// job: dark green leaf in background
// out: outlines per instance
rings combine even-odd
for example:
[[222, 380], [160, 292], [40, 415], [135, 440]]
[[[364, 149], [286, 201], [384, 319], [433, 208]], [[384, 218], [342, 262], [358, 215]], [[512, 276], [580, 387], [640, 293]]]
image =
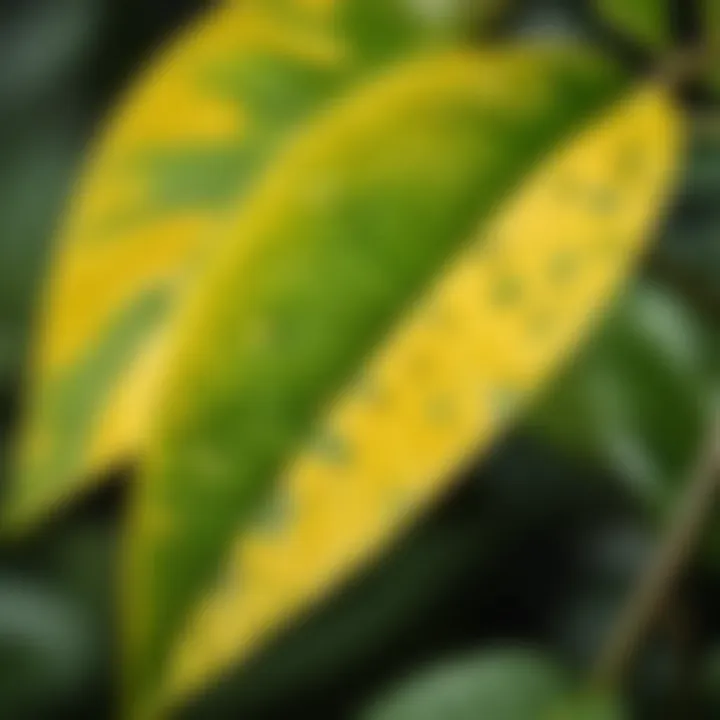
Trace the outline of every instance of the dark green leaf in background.
[[631, 494], [659, 509], [671, 498], [689, 470], [702, 440], [709, 415], [709, 400], [705, 392], [707, 378], [706, 351], [701, 332], [693, 315], [680, 298], [647, 283], [639, 283], [620, 300], [600, 331], [577, 361], [546, 394], [536, 413], [535, 422], [554, 439], [572, 450], [588, 453], [611, 468], [627, 483]]
[[711, 330], [720, 310], [720, 243], [717, 238], [720, 225], [720, 205], [718, 201], [720, 184], [720, 109], [695, 118], [685, 180], [678, 199], [676, 209], [663, 231], [652, 257], [651, 268], [663, 283], [676, 288], [686, 304], [707, 321]]
[[592, 0], [600, 16], [607, 22], [616, 27], [618, 31], [628, 37], [657, 50], [668, 47], [672, 39], [672, 17], [670, 0]]
[[0, 384], [5, 385], [16, 375], [24, 358], [29, 325], [37, 299], [38, 279], [44, 266], [45, 253], [73, 179], [80, 155], [83, 124], [80, 118], [61, 114], [46, 121], [33, 121], [24, 131], [12, 134], [12, 140], [0, 141], [3, 163], [0, 167]]
[[92, 661], [92, 637], [90, 625], [70, 600], [51, 588], [0, 575], [0, 699], [2, 716], [7, 718], [28, 717], [24, 714], [30, 707], [38, 714], [34, 717], [50, 717], [53, 706], [75, 692], [88, 672], [88, 666]]
[[680, 56], [672, 56], [674, 51], [687, 51], [688, 47], [702, 47], [705, 53], [704, 69], [700, 74], [704, 85], [714, 91], [720, 91], [720, 4], [715, 0], [590, 0], [600, 20], [620, 36], [657, 57], [658, 62], [669, 62], [677, 65]]
[[361, 716], [361, 720], [438, 720], [445, 717], [460, 720], [619, 720], [624, 716], [617, 704], [610, 699], [578, 696], [573, 696], [569, 689], [569, 682], [561, 671], [541, 655], [527, 650], [515, 649], [499, 649], [441, 663], [409, 680], [380, 700]]
[[392, 690], [361, 716], [362, 720], [434, 720], [451, 717], [455, 720], [550, 720], [551, 713], [561, 701], [566, 688], [565, 681], [558, 669], [541, 656], [523, 650], [503, 650], [495, 652], [485, 652], [468, 658], [451, 660], [424, 671]]
[[37, 280], [43, 268], [45, 255], [72, 182], [87, 132], [87, 98], [91, 64], [103, 18], [101, 5], [93, 0], [53, 0], [49, 2], [20, 3], [5, 23], [0, 12], [0, 105], [0, 300], [0, 385], [4, 388], [15, 378], [24, 358], [28, 327], [36, 300]]

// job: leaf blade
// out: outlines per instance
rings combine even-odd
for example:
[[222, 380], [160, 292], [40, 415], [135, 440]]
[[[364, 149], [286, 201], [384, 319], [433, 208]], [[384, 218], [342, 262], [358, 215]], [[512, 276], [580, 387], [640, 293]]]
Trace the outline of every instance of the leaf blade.
[[359, 716], [364, 720], [430, 720], [449, 712], [459, 720], [470, 720], [481, 717], [491, 720], [539, 720], [552, 717], [555, 710], [562, 702], [567, 692], [567, 681], [559, 670], [539, 654], [527, 650], [502, 648], [495, 651], [474, 654], [464, 658], [455, 658], [420, 672], [371, 706]]
[[[441, 23], [421, 16], [411, 3], [348, 0], [329, 4], [306, 3], [300, 0], [231, 3], [189, 28], [149, 69], [125, 101], [92, 158], [68, 218], [42, 307], [42, 323], [34, 357], [27, 417], [20, 447], [18, 477], [6, 507], [9, 525], [22, 527], [42, 518], [72, 494], [101, 479], [98, 472], [136, 453], [142, 446], [156, 391], [162, 384], [168, 319], [192, 280], [194, 266], [213, 251], [214, 226], [232, 209], [294, 127], [358, 77], [373, 72], [374, 63], [457, 38], [458, 4], [451, 4], [449, 16]], [[151, 291], [165, 297], [165, 309], [145, 317], [145, 324], [123, 343], [115, 333], [124, 316]], [[358, 9], [370, 14], [379, 29], [388, 27], [381, 56], [375, 57], [367, 44], [371, 38], [353, 34]], [[118, 358], [102, 372], [91, 372], [99, 346], [116, 345]], [[70, 399], [58, 407], [56, 395]]]
[[720, 5], [712, 0], [705, 0], [703, 17], [707, 31], [706, 36], [708, 40], [709, 52], [708, 58], [709, 62], [708, 74], [709, 76], [708, 80], [712, 90], [717, 94], [720, 94]]
[[[323, 253], [330, 253], [334, 243], [321, 233], [324, 224], [341, 226], [344, 233], [357, 233], [357, 213], [339, 219], [331, 214], [331, 208], [342, 206], [346, 192], [352, 197], [355, 182], [362, 184], [362, 169], [358, 170], [359, 162], [371, 168], [401, 167], [403, 180], [398, 186], [386, 181], [379, 186], [392, 189], [393, 211], [378, 202], [363, 205], [360, 216], [370, 216], [382, 229], [375, 238], [365, 224], [359, 236], [376, 240], [393, 250], [389, 237], [395, 237], [399, 226], [406, 232], [411, 227], [415, 244], [412, 252], [419, 253], [423, 242], [433, 245], [441, 239], [427, 236], [422, 240], [422, 228], [433, 227], [428, 215], [422, 215], [421, 208], [430, 213], [421, 190], [412, 184], [419, 181], [436, 189], [427, 178], [434, 176], [431, 168], [460, 176], [460, 186], [469, 185], [474, 193], [484, 192], [482, 199], [475, 197], [465, 210], [467, 222], [436, 227], [433, 232], [460, 234], [451, 243], [468, 239], [460, 236], [476, 225], [478, 217], [484, 219], [531, 165], [537, 154], [544, 154], [542, 137], [552, 145], [592, 109], [602, 107], [621, 86], [614, 74], [579, 52], [539, 50], [481, 55], [448, 61], [446, 57], [426, 62], [437, 62], [436, 71], [412, 66], [361, 94], [327, 120], [327, 125], [318, 123], [304, 139], [285, 156], [266, 186], [256, 196], [234, 231], [248, 242], [235, 256], [228, 254], [211, 282], [205, 279], [206, 287], [213, 287], [204, 300], [202, 297], [186, 314], [185, 337], [176, 349], [176, 365], [158, 435], [149, 457], [137, 500], [128, 553], [127, 577], [131, 578], [127, 610], [133, 626], [128, 627], [132, 673], [138, 683], [139, 678], [146, 679], [145, 691], [135, 686], [135, 702], [152, 701], [142, 699], [144, 692], [154, 693], [153, 669], [161, 669], [167, 661], [167, 654], [184, 616], [212, 582], [226, 545], [238, 525], [251, 521], [267, 483], [286, 453], [291, 453], [302, 432], [278, 440], [277, 424], [286, 416], [299, 418], [299, 427], [326, 402], [322, 398], [329, 387], [331, 396], [333, 383], [322, 379], [323, 391], [317, 398], [311, 386], [309, 408], [300, 411], [292, 404], [283, 406], [288, 410], [263, 417], [263, 409], [280, 407], [275, 402], [289, 402], [294, 394], [296, 401], [303, 393], [297, 389], [307, 387], [308, 378], [319, 372], [322, 377], [337, 372], [338, 362], [343, 369], [338, 379], [345, 382], [352, 380], [346, 375], [357, 359], [346, 366], [345, 361], [359, 350], [351, 342], [347, 357], [342, 354], [348, 349], [344, 346], [321, 350], [321, 356], [314, 354], [301, 383], [297, 374], [293, 382], [282, 376], [293, 366], [288, 346], [283, 346], [278, 358], [263, 355], [262, 345], [266, 337], [261, 319], [268, 308], [267, 299], [287, 281], [288, 296], [294, 298], [286, 304], [302, 311], [292, 316], [293, 321], [287, 324], [300, 327], [302, 336], [307, 328], [306, 319], [319, 319], [323, 338], [344, 334], [362, 335], [346, 318], [332, 318], [347, 296], [342, 294], [351, 285], [358, 282], [339, 257], [324, 265], [310, 263], [309, 272], [319, 266], [325, 270], [328, 288], [314, 286], [307, 290], [311, 299], [315, 291], [320, 299], [317, 305], [308, 304], [302, 294], [294, 296], [291, 279], [297, 277], [297, 268], [309, 269], [302, 254], [303, 242], [310, 242], [310, 247], [320, 248], [320, 255], [308, 256], [327, 260]], [[291, 544], [286, 549], [289, 553], [284, 560], [282, 550], [272, 563], [276, 571], [282, 566], [287, 572], [288, 582], [297, 582], [287, 606], [279, 595], [274, 600], [247, 605], [247, 611], [239, 614], [251, 623], [234, 631], [223, 625], [222, 632], [217, 633], [219, 625], [209, 635], [205, 631], [192, 633], [202, 646], [202, 637], [214, 637], [215, 647], [198, 653], [198, 645], [183, 653], [169, 695], [195, 687], [227, 662], [229, 656], [235, 656], [238, 647], [248, 649], [246, 633], [256, 637], [258, 614], [270, 613], [259, 627], [276, 627], [279, 617], [295, 610], [311, 597], [326, 591], [336, 563], [352, 565], [354, 543], [363, 548], [363, 553], [381, 544], [387, 518], [382, 512], [377, 516], [377, 507], [367, 507], [350, 522], [347, 519], [335, 531], [345, 530], [343, 544], [336, 549], [343, 560], [318, 552], [314, 561], [320, 564], [308, 576], [313, 580], [304, 586], [298, 575], [300, 565], [288, 561]], [[363, 492], [359, 481], [370, 478], [371, 483], [377, 480], [379, 469], [352, 477], [353, 481], [322, 485], [324, 494], [316, 498], [324, 513], [329, 513], [318, 528], [313, 529], [312, 520], [303, 523], [303, 535], [306, 538], [322, 536], [322, 528], [333, 527], [332, 507], [357, 507], [352, 503], [352, 492]], [[318, 216], [307, 210], [307, 197], [301, 195], [307, 189], [307, 179], [302, 179], [305, 168], [313, 168], [313, 177], [322, 176], [327, 164], [335, 171], [351, 157], [354, 176], [341, 175], [341, 182], [335, 176], [336, 191]], [[553, 354], [533, 357], [532, 353], [526, 359], [516, 357], [507, 342], [505, 351], [491, 359], [492, 367], [482, 366], [484, 372], [498, 383], [504, 373], [516, 373], [531, 383], [532, 372], [540, 373], [551, 364]], [[455, 83], [463, 113], [475, 107], [471, 130], [438, 132], [443, 126], [433, 127], [430, 108], [434, 102], [453, 101], [449, 90]], [[599, 167], [605, 173], [615, 173], [624, 163], [608, 168], [608, 161], [603, 158], [605, 147], [584, 152], [585, 162], [591, 167], [586, 196], [580, 196], [593, 212], [613, 214], [606, 194], [592, 184]], [[439, 452], [442, 457], [427, 465], [441, 473], [466, 453], [460, 451], [469, 442], [474, 448], [478, 429], [471, 421], [451, 450], [447, 443], [452, 440], [442, 434], [442, 442], [437, 439], [427, 442], [428, 452]], [[661, 121], [650, 136], [667, 142], [657, 161], [665, 171], [665, 162], [672, 164], [668, 157], [675, 154], [674, 116], [672, 122], [664, 100], [659, 100], [653, 95], [654, 104], [648, 103], [657, 112], [659, 104]], [[228, 359], [211, 358], [209, 353], [203, 353], [195, 338], [202, 338], [205, 346], [208, 336], [226, 337], [229, 327], [233, 340], [228, 347], [230, 353], [241, 352], [233, 358], [234, 368], [243, 367], [242, 380], [222, 369]], [[384, 426], [381, 435], [370, 433], [365, 439], [374, 438], [375, 450], [367, 448], [372, 462], [382, 461], [384, 445], [407, 425], [410, 435], [416, 427], [410, 415], [394, 415], [391, 425]], [[390, 285], [397, 293], [397, 286], [406, 283], [401, 297], [389, 291], [389, 299], [360, 294], [356, 284], [355, 291], [362, 298], [357, 307], [367, 308], [394, 301], [400, 307], [412, 297], [415, 279], [408, 286], [407, 277], [395, 277]], [[411, 126], [416, 130], [427, 121], [432, 132], [421, 145], [430, 164], [413, 166], [408, 151], [413, 145], [403, 145], [402, 135], [396, 131], [401, 127], [408, 139], [412, 137]], [[240, 416], [247, 418], [241, 433], [237, 424], [231, 433], [220, 432], [217, 423], [211, 433], [212, 413], [200, 407], [213, 397], [227, 419], [240, 408]], [[620, 253], [621, 261], [609, 263], [610, 273], [599, 273], [595, 281], [608, 283], [611, 288], [631, 257], [634, 245], [640, 238], [629, 232], [625, 254]], [[346, 448], [327, 437], [321, 452], [331, 461], [324, 471], [335, 477], [342, 467]], [[402, 271], [414, 273], [423, 283], [428, 281], [427, 271], [442, 265], [455, 244], [446, 245], [440, 256], [431, 254], [423, 260], [425, 265]], [[293, 232], [301, 251], [288, 242], [276, 242], [272, 223], [281, 223], [279, 208], [292, 219]], [[311, 449], [298, 461], [301, 469], [305, 457], [306, 469], [291, 475], [301, 482], [318, 470], [318, 448]], [[495, 147], [499, 137], [503, 137], [505, 150], [509, 147], [519, 154], [505, 161], [503, 172], [494, 164], [499, 160], [487, 154], [487, 148]], [[353, 416], [365, 395], [360, 391], [356, 396], [351, 393], [341, 407], [350, 408], [344, 422], [358, 422], [367, 429], [367, 424]], [[361, 117], [369, 128], [374, 146], [381, 140], [382, 151], [368, 152], [358, 115], [362, 105], [367, 113]], [[433, 201], [451, 218], [457, 212], [458, 204], [447, 196], [434, 194]], [[651, 214], [650, 203], [644, 194], [639, 213], [629, 213], [631, 223], [641, 223], [646, 213]], [[499, 123], [492, 112], [488, 121], [487, 105], [502, 108], [509, 102], [513, 112], [503, 116]], [[574, 321], [580, 325], [589, 304], [579, 303], [580, 318], [572, 313], [564, 333], [570, 332]], [[487, 174], [481, 182], [465, 164], [469, 158], [471, 168], [476, 163], [499, 184], [489, 182]], [[242, 476], [235, 476], [233, 488], [226, 481], [238, 468], [232, 464], [234, 456], [243, 458]], [[440, 489], [436, 475], [427, 479], [428, 502]], [[269, 466], [251, 455], [259, 455], [256, 444], [269, 443], [263, 452], [272, 457]], [[398, 188], [411, 182], [411, 191], [416, 193], [414, 202], [399, 194]], [[399, 385], [406, 374], [398, 371], [399, 362], [391, 363], [390, 372], [400, 375], [393, 382]], [[454, 292], [465, 298], [462, 316], [474, 315], [466, 294]], [[265, 294], [258, 277], [278, 284]], [[402, 256], [398, 248], [383, 258], [390, 264]], [[524, 222], [529, 222], [532, 228], [538, 216], [526, 212]], [[630, 147], [624, 135], [624, 145], [616, 149], [618, 157]], [[655, 179], [662, 188], [667, 179], [663, 171]], [[252, 357], [253, 342], [261, 349], [255, 360], [247, 360]], [[567, 197], [556, 198], [554, 207], [567, 205]], [[322, 352], [335, 358], [324, 368]], [[595, 302], [599, 303], [605, 293], [596, 287]], [[432, 408], [433, 414], [443, 415], [442, 403]], [[440, 151], [426, 140], [433, 136], [440, 144]], [[153, 608], [163, 607], [163, 617], [161, 622]], [[536, 191], [535, 204], [548, 199]], [[653, 183], [644, 188], [643, 193], [658, 190]], [[417, 482], [417, 475], [406, 467], [406, 474]], [[526, 88], [527, 92], [518, 94], [508, 89]], [[384, 128], [384, 134], [373, 135], [374, 128]], [[336, 497], [333, 492], [350, 492], [351, 495]], [[355, 148], [357, 155], [347, 154], [347, 147]], [[406, 206], [398, 217], [396, 205]], [[232, 310], [225, 299], [233, 296]], [[354, 261], [365, 259], [362, 254], [353, 256]], [[407, 448], [400, 454], [408, 462]], [[478, 128], [483, 127], [482, 139], [478, 139]], [[423, 442], [412, 442], [413, 447], [423, 446]], [[237, 282], [238, 276], [244, 278], [242, 287]], [[255, 290], [248, 290], [248, 277]], [[511, 172], [507, 166], [518, 161]], [[506, 399], [493, 397], [502, 405]], [[442, 160], [431, 152], [441, 152]], [[148, 558], [152, 558], [153, 568], [151, 572]], [[218, 480], [210, 487], [209, 478]], [[257, 557], [262, 558], [262, 543]], [[172, 599], [166, 595], [172, 587]], [[243, 360], [242, 352], [251, 353]], [[254, 255], [247, 248], [257, 248]], [[236, 599], [231, 591], [226, 597]], [[238, 339], [239, 349], [232, 346]], [[402, 352], [397, 348], [391, 356]], [[213, 613], [202, 612], [207, 618]], [[391, 115], [397, 113], [400, 121]], [[583, 219], [587, 219], [587, 207]]]
[[672, 12], [671, 3], [667, 0], [635, 0], [628, 2], [621, 0], [594, 0], [598, 13], [608, 22], [629, 38], [636, 40], [656, 51], [667, 49], [672, 44]]
[[[507, 402], [525, 404], [561, 357], [577, 342], [642, 245], [645, 231], [672, 172], [676, 147], [675, 120], [666, 99], [650, 90], [621, 107], [600, 129], [590, 129], [568, 153], [538, 171], [528, 187], [488, 232], [489, 237], [504, 238], [493, 246], [485, 236], [447, 268], [427, 303], [423, 301], [372, 357], [364, 374], [393, 399], [380, 413], [367, 398], [367, 389], [348, 392], [331, 412], [329, 424], [357, 454], [347, 469], [337, 463], [323, 468], [312, 448], [301, 454], [283, 479], [296, 507], [290, 525], [275, 535], [255, 526], [234, 545], [226, 571], [229, 577], [242, 577], [240, 586], [231, 584], [201, 606], [177, 661], [176, 693], [205, 676], [217, 661], [250, 652], [263, 627], [268, 633], [289, 614], [318, 599], [353, 567], [371, 556], [447, 486], [453, 475], [448, 471], [490, 442], [518, 409], [503, 407]], [[605, 255], [607, 248], [588, 220], [598, 221], [593, 184], [612, 187], [616, 165], [604, 159], [624, 154], [623, 131], [634, 124], [656, 156], [655, 179], [647, 186], [635, 179], [624, 186], [624, 224], [615, 230], [626, 242], [596, 267], [590, 263], [570, 287], [545, 288], [566, 324], [543, 338], [535, 338], [536, 309], [545, 310], [542, 288], [523, 302], [530, 315], [512, 318], [497, 300], [493, 274], [507, 262], [529, 288], [543, 269], [553, 279], [557, 254], [580, 248]], [[579, 177], [590, 168], [590, 195], [579, 201], [574, 219], [568, 213], [568, 198], [556, 192], [548, 178]], [[565, 224], [560, 239], [542, 241], [537, 231], [543, 217]], [[412, 374], [418, 355], [433, 371], [418, 378]], [[269, 577], [285, 583], [286, 597], [273, 596]], [[457, 407], [433, 405], [438, 398], [450, 398]], [[478, 287], [489, 293], [484, 306], [478, 304]], [[308, 538], [324, 537], [322, 550]], [[438, 308], [446, 317], [446, 327], [438, 319]], [[336, 521], [338, 508], [344, 508], [343, 519]], [[395, 493], [396, 507], [386, 507]]]

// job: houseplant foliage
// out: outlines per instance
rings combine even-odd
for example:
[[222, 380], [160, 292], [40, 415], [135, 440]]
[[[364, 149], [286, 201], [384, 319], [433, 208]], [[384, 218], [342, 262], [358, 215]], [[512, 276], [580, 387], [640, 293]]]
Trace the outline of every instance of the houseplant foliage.
[[615, 59], [586, 48], [530, 45], [485, 49], [476, 36], [499, 10], [494, 3], [421, 3], [381, 0], [253, 0], [226, 4], [190, 28], [149, 67], [101, 139], [73, 205], [50, 274], [34, 361], [34, 381], [6, 523], [11, 530], [25, 530], [100, 477], [100, 470], [128, 458], [137, 460], [121, 587], [125, 655], [124, 684], [128, 717], [156, 718], [253, 653], [375, 557], [438, 497], [463, 465], [486, 449], [559, 370], [592, 330], [636, 263], [669, 198], [683, 154], [685, 121], [674, 94], [682, 79], [665, 52], [647, 76], [637, 77]]

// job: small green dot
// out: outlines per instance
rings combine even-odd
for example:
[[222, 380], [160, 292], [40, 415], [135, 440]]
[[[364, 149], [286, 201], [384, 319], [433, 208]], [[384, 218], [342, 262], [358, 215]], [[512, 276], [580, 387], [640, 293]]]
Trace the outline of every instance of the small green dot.
[[436, 327], [445, 329], [453, 327], [455, 317], [452, 311], [444, 304], [439, 303], [434, 306], [432, 314], [433, 322]]
[[570, 251], [563, 251], [558, 253], [552, 258], [549, 269], [551, 279], [556, 282], [563, 283], [572, 279], [577, 273], [579, 265], [579, 260], [576, 254]]
[[620, 151], [617, 158], [616, 165], [617, 175], [619, 179], [632, 179], [637, 178], [644, 165], [643, 156], [641, 149], [642, 143], [633, 141], [626, 144]]
[[428, 375], [431, 370], [431, 364], [428, 357], [423, 354], [421, 355], [416, 355], [411, 358], [409, 370], [413, 375], [423, 377]]
[[542, 313], [537, 313], [530, 318], [527, 325], [527, 329], [530, 335], [537, 339], [542, 339], [548, 336], [552, 331], [555, 325], [555, 315], [549, 312], [544, 312]]
[[604, 236], [598, 244], [598, 249], [601, 255], [604, 256], [615, 255], [622, 252], [625, 246], [623, 239], [616, 236]]
[[433, 398], [428, 404], [427, 409], [427, 415], [430, 421], [437, 424], [445, 424], [453, 420], [456, 414], [456, 408], [455, 404], [450, 397], [443, 396]]
[[346, 441], [343, 437], [336, 433], [331, 431], [325, 431], [318, 436], [313, 444], [315, 452], [324, 459], [334, 464], [343, 464], [349, 461], [350, 455], [350, 450]]
[[266, 532], [276, 532], [285, 528], [288, 524], [293, 508], [293, 504], [286, 487], [275, 490], [261, 507], [256, 519], [256, 524], [259, 530]]
[[593, 210], [598, 213], [603, 214], [608, 214], [617, 211], [619, 203], [619, 196], [615, 188], [607, 186], [590, 188], [588, 198]]
[[522, 283], [519, 278], [513, 275], [505, 275], [498, 280], [493, 289], [492, 295], [493, 303], [504, 308], [515, 304], [520, 300], [523, 290]]
[[575, 178], [567, 175], [563, 175], [558, 178], [556, 182], [556, 191], [558, 195], [560, 195], [565, 202], [573, 200], [577, 197], [578, 185], [578, 180]]

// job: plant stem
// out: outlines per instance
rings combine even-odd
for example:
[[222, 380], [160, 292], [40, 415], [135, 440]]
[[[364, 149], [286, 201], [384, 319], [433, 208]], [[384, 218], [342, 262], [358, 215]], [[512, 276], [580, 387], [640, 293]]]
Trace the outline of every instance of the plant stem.
[[714, 505], [720, 489], [720, 403], [716, 402], [713, 408], [714, 415], [710, 433], [671, 527], [654, 560], [627, 603], [601, 652], [592, 679], [593, 684], [600, 689], [616, 688], [622, 681], [635, 656], [673, 593], [678, 580], [697, 545], [708, 522], [712, 518]]
[[687, 85], [696, 82], [711, 67], [713, 62], [717, 60], [717, 50], [702, 46], [697, 46], [676, 51], [664, 59], [657, 73], [661, 82], [678, 89], [682, 89]]

